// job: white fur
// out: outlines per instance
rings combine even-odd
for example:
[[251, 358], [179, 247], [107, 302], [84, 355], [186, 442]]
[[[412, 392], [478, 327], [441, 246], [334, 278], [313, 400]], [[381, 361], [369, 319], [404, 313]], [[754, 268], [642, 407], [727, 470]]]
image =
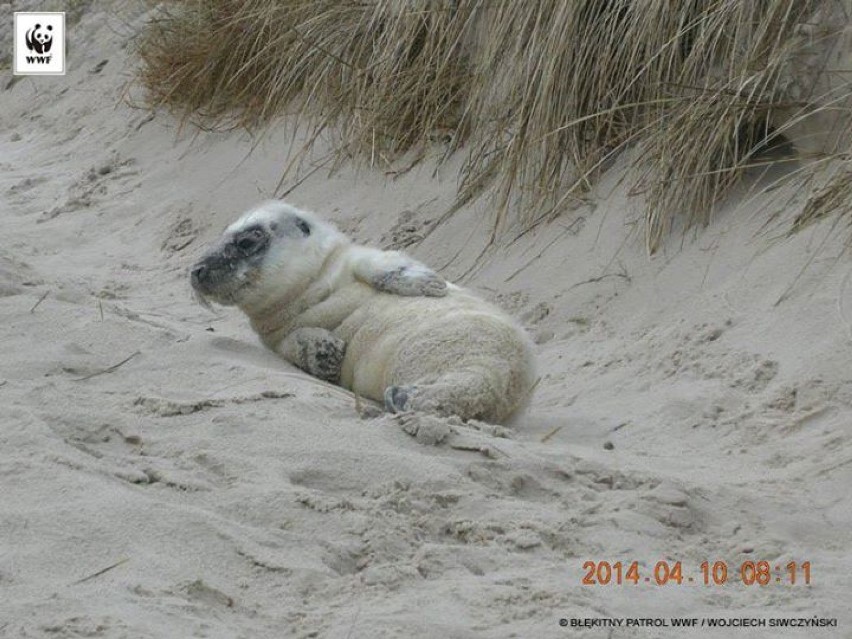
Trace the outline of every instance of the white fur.
[[339, 383], [365, 397], [381, 401], [388, 385], [414, 385], [417, 389], [415, 409], [503, 423], [526, 402], [534, 381], [532, 345], [524, 330], [506, 314], [462, 288], [448, 283], [444, 297], [404, 296], [380, 292], [371, 285], [377, 275], [404, 265], [414, 274], [432, 272], [402, 253], [354, 245], [330, 224], [312, 214], [273, 200], [247, 213], [227, 229], [226, 236], [257, 223], [269, 223], [293, 212], [311, 224], [312, 235], [302, 238], [278, 237], [269, 249], [261, 270], [236, 300], [266, 345], [280, 353], [283, 339], [294, 330], [305, 327], [326, 329], [347, 344]]

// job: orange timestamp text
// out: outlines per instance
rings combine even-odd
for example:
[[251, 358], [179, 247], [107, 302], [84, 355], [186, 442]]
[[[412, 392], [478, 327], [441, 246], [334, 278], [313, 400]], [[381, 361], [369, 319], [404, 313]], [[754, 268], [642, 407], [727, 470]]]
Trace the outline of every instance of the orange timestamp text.
[[730, 582], [741, 583], [747, 586], [788, 585], [811, 585], [811, 563], [791, 561], [783, 565], [764, 560], [758, 561], [747, 560], [733, 566], [724, 561], [704, 561], [694, 570], [684, 569], [682, 561], [657, 561], [652, 568], [640, 566], [638, 561], [626, 562], [618, 561], [614, 562], [589, 560], [582, 563], [583, 573], [581, 584], [591, 586], [624, 585], [638, 585], [643, 583], [657, 586], [695, 584], [709, 586], [720, 586]]

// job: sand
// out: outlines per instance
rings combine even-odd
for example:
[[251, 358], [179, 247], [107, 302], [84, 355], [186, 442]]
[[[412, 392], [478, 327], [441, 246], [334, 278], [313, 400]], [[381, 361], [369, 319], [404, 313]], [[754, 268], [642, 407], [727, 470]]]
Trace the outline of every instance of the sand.
[[[0, 637], [315, 637], [356, 638], [403, 637], [683, 637], [691, 633], [673, 628], [560, 628], [559, 619], [801, 617], [838, 618], [837, 629], [695, 631], [695, 636], [852, 636], [852, 434], [852, 302], [846, 224], [828, 220], [790, 238], [783, 232], [806, 194], [786, 186], [756, 197], [744, 190], [719, 209], [711, 227], [671, 238], [661, 254], [648, 258], [641, 237], [642, 198], [629, 198], [625, 159], [611, 168], [580, 208], [513, 241], [511, 232], [484, 254], [491, 215], [487, 198], [469, 205], [440, 225], [433, 224], [452, 204], [461, 156], [438, 167], [429, 160], [396, 177], [366, 166], [314, 171], [310, 162], [284, 182], [290, 202], [328, 216], [360, 243], [405, 249], [449, 278], [482, 293], [522, 320], [537, 342], [541, 378], [528, 413], [511, 430], [450, 422], [446, 441], [425, 446], [389, 417], [362, 420], [349, 393], [307, 377], [263, 348], [236, 309], [206, 310], [192, 300], [187, 267], [240, 211], [274, 194], [291, 149], [300, 144], [286, 119], [259, 136], [181, 129], [170, 114], [134, 108], [132, 40], [146, 18], [144, 9], [130, 2], [93, 4], [70, 22], [67, 76], [13, 78], [7, 68], [0, 75]], [[733, 575], [743, 561], [791, 562], [811, 562], [812, 585], [702, 585], [699, 564], [726, 560]], [[635, 585], [581, 585], [584, 561], [637, 561], [644, 581]], [[684, 584], [644, 584], [659, 560], [683, 562]]]

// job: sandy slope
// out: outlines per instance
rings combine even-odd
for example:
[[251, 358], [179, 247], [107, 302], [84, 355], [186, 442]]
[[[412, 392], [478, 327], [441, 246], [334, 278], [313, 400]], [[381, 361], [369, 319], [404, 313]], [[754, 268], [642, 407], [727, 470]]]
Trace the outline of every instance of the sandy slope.
[[[69, 74], [63, 78], [0, 78], [0, 427], [0, 637], [684, 637], [679, 631], [569, 631], [558, 626], [559, 617], [748, 615], [840, 617], [841, 628], [817, 636], [851, 637], [852, 462], [850, 360], [852, 301], [840, 230], [828, 224], [774, 243], [755, 235], [771, 215], [794, 212], [784, 189], [721, 212], [715, 225], [649, 261], [637, 237], [640, 202], [626, 200], [621, 167], [614, 168], [576, 217], [554, 221], [473, 263], [487, 237], [487, 201], [468, 207], [409, 248], [416, 256], [502, 304], [526, 323], [539, 343], [542, 378], [530, 413], [511, 433], [487, 432], [456, 425], [447, 444], [423, 447], [389, 419], [359, 420], [349, 394], [309, 379], [262, 348], [236, 311], [211, 314], [191, 301], [185, 268], [239, 211], [274, 191], [292, 139], [283, 126], [255, 143], [244, 134], [177, 133], [173, 120], [115, 103], [133, 69], [127, 41], [145, 16], [130, 2], [92, 10], [70, 27]], [[433, 175], [426, 164], [393, 181], [377, 171], [315, 172], [290, 194], [292, 202], [328, 214], [360, 242], [398, 247], [418, 238], [453, 200], [453, 163]], [[695, 578], [702, 560], [811, 561], [814, 586], [580, 586], [583, 560], [638, 560], [646, 575], [658, 559], [679, 560]], [[780, 636], [756, 630], [736, 636]]]

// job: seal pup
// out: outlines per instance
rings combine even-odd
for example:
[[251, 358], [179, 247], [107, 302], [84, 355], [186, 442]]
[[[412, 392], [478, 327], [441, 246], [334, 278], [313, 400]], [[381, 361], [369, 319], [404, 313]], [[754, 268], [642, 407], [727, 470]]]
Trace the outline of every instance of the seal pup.
[[244, 312], [265, 345], [307, 373], [382, 403], [391, 412], [418, 411], [505, 424], [526, 402], [534, 383], [533, 346], [524, 329], [505, 313], [461, 287], [445, 281], [439, 274], [403, 253], [356, 245], [329, 223], [309, 212], [276, 200], [265, 202], [241, 215], [191, 269], [191, 285], [202, 302], [237, 306]]

